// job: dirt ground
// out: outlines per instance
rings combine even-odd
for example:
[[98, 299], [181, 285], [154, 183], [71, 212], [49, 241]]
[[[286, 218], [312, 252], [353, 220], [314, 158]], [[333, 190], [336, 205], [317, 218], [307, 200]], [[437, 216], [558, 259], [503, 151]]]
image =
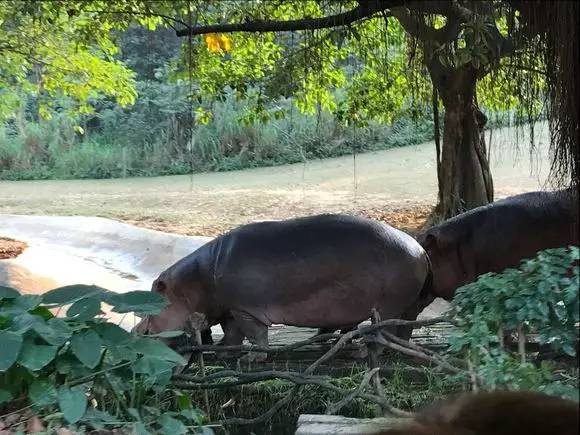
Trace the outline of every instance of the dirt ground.
[[[353, 213], [382, 219], [395, 226], [412, 231], [423, 223], [425, 216], [436, 201], [437, 189], [434, 143], [392, 149], [386, 151], [309, 162], [302, 164], [228, 172], [177, 176], [107, 180], [52, 180], [46, 181], [0, 182], [0, 213], [15, 214], [100, 216], [116, 219], [144, 227], [188, 235], [214, 236], [235, 226], [254, 221], [287, 218], [318, 213], [339, 212]], [[537, 152], [531, 156], [526, 150], [527, 142], [525, 130], [503, 129], [494, 131], [491, 152], [491, 161], [496, 197], [501, 197], [542, 188], [549, 164], [547, 157], [547, 131], [544, 123], [536, 129]], [[520, 151], [513, 145], [520, 143]]]
[[0, 237], [0, 260], [5, 259], [9, 259], [14, 258], [21, 254], [27, 246], [26, 243], [7, 238]]

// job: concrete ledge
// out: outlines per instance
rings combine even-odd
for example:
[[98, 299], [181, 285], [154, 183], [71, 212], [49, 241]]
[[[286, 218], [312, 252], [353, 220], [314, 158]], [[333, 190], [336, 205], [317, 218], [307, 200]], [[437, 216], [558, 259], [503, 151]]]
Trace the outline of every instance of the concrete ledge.
[[403, 418], [386, 418], [360, 419], [329, 415], [312, 415], [307, 414], [299, 416], [297, 427], [296, 435], [330, 435], [328, 434], [355, 435], [378, 434], [386, 430], [393, 428], [410, 421], [409, 419]]

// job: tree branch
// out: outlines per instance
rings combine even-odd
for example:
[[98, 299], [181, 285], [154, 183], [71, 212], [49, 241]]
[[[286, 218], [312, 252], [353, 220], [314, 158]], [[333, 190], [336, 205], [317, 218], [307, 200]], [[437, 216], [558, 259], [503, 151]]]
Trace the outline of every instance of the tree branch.
[[397, 7], [391, 9], [391, 13], [401, 24], [407, 33], [423, 42], [430, 41], [436, 42], [441, 45], [449, 42], [456, 38], [459, 32], [460, 26], [460, 21], [455, 15], [449, 14], [446, 25], [440, 29], [436, 29], [428, 25], [421, 19], [411, 14], [411, 11], [406, 7]]
[[380, 371], [380, 367], [375, 367], [364, 375], [363, 379], [357, 388], [345, 397], [338, 402], [334, 404], [329, 404], [326, 410], [325, 414], [330, 415], [335, 414], [348, 404], [358, 397], [364, 389], [369, 383], [371, 379], [374, 375]]
[[263, 33], [264, 32], [276, 32], [320, 29], [348, 25], [379, 12], [404, 4], [405, 0], [375, 0], [371, 1], [361, 1], [358, 6], [349, 11], [342, 13], [330, 16], [318, 18], [307, 18], [295, 20], [283, 21], [272, 21], [260, 20], [237, 23], [218, 24], [195, 27], [187, 27], [176, 32], [179, 37], [212, 33], [253, 32]]

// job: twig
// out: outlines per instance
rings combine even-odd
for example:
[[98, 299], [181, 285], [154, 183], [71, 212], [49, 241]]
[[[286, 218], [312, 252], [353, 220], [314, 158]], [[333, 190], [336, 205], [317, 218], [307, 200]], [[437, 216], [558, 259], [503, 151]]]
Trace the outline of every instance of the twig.
[[279, 409], [286, 405], [291, 401], [298, 391], [300, 387], [299, 385], [295, 385], [289, 393], [281, 399], [266, 412], [258, 417], [248, 419], [244, 418], [234, 418], [226, 419], [210, 423], [212, 425], [239, 425], [256, 424], [267, 420], [273, 416]]
[[193, 346], [189, 345], [178, 347], [177, 352], [182, 353], [196, 351], [245, 351], [250, 352], [252, 351], [270, 353], [278, 353], [287, 352], [313, 343], [327, 341], [334, 338], [339, 338], [340, 334], [331, 333], [326, 334], [322, 334], [311, 337], [311, 338], [283, 346], [264, 346], [249, 344], [251, 345], [209, 345]]
[[[209, 399], [208, 394], [206, 389], [204, 392], [204, 399], [207, 417], [210, 418], [210, 410]], [[199, 352], [199, 361], [201, 373], [205, 378], [205, 367], [203, 355], [203, 352]], [[195, 329], [195, 333], [196, 343], [197, 345], [201, 345], [202, 343], [201, 333], [199, 329]]]
[[376, 367], [366, 373], [358, 387], [345, 397], [338, 402], [334, 404], [329, 405], [326, 410], [325, 414], [330, 415], [337, 413], [341, 409], [355, 399], [364, 389], [369, 383], [371, 379], [379, 372], [380, 368]]
[[517, 330], [518, 332], [518, 352], [520, 356], [522, 365], [526, 362], [526, 337], [522, 325], [519, 325]]
[[351, 331], [341, 336], [337, 343], [323, 355], [306, 369], [305, 374], [310, 374], [314, 372], [318, 366], [332, 357], [351, 340], [354, 338], [388, 326], [425, 326], [448, 321], [444, 316], [431, 319], [418, 321], [412, 321], [395, 319], [385, 320], [372, 325], [361, 326], [357, 330]]
[[[284, 379], [299, 384], [308, 384], [314, 381], [322, 381], [329, 378], [321, 376], [306, 376], [301, 373], [286, 371], [278, 371], [274, 370], [257, 372], [242, 372], [230, 370], [224, 370], [205, 377], [199, 377], [184, 375], [178, 375], [174, 376], [174, 383], [178, 383], [181, 385], [186, 385], [188, 389], [200, 389], [223, 388], [227, 388], [235, 386], [275, 379]], [[207, 383], [209, 381], [221, 378], [236, 378], [239, 380], [228, 382], [221, 382]]]
[[[200, 351], [239, 351], [252, 352], [250, 351], [269, 353], [278, 353], [287, 352], [313, 343], [327, 341], [331, 339], [339, 339], [337, 343], [346, 337], [345, 341], [356, 338], [387, 326], [416, 326], [414, 327], [428, 326], [439, 323], [452, 323], [451, 320], [445, 317], [432, 318], [432, 319], [409, 321], [410, 320], [391, 319], [382, 321], [374, 325], [369, 325], [359, 326], [359, 328], [342, 335], [333, 333], [323, 334], [317, 335], [305, 340], [282, 346], [239, 345], [234, 346], [216, 345], [209, 345], [193, 346], [189, 345], [178, 347], [177, 352], [182, 353]], [[325, 358], [325, 361], [329, 358]]]
[[[262, 372], [261, 376], [269, 376], [280, 375], [295, 383], [289, 393], [263, 414], [257, 417], [249, 419], [243, 418], [234, 418], [218, 421], [213, 424], [230, 425], [256, 424], [267, 420], [281, 408], [289, 403], [299, 390], [302, 384], [313, 384], [340, 394], [350, 395], [354, 392], [348, 392], [325, 381], [318, 377], [311, 376], [320, 365], [332, 357], [352, 339], [381, 329], [387, 326], [426, 326], [449, 321], [445, 316], [426, 320], [416, 321], [393, 319], [385, 320], [372, 325], [363, 326], [355, 330], [342, 335], [330, 334], [322, 334], [290, 345], [278, 347], [250, 345], [246, 346], [215, 346], [203, 345], [183, 347], [178, 351], [201, 351], [205, 350], [224, 351], [230, 350], [237, 351], [256, 351], [270, 353], [278, 353], [296, 349], [315, 342], [324, 341], [333, 338], [340, 338], [327, 352], [315, 361], [300, 375], [289, 372]], [[178, 379], [186, 380], [183, 376], [177, 376], [177, 382], [183, 388], [192, 388], [196, 389], [209, 388], [223, 388], [257, 381], [258, 373], [251, 373], [240, 377], [246, 377], [229, 383], [205, 383], [199, 382], [192, 385]], [[412, 416], [413, 414], [393, 407], [382, 397], [362, 392], [359, 390], [357, 395], [364, 399], [378, 404], [387, 412], [395, 416], [406, 417]], [[225, 374], [214, 374], [204, 378], [214, 378], [225, 377]], [[371, 370], [369, 379], [376, 373]], [[228, 371], [231, 377], [234, 371]], [[402, 349], [408, 350], [400, 345]], [[239, 371], [236, 375], [240, 376]]]
[[473, 364], [470, 359], [467, 360], [468, 370], [470, 376], [472, 387], [473, 392], [476, 393], [479, 391], [478, 378], [478, 377], [473, 366]]
[[[423, 354], [428, 357], [432, 357], [426, 361], [433, 362], [436, 360], [438, 365], [443, 364], [450, 364], [437, 353], [431, 350], [418, 345], [410, 341], [406, 341], [386, 331], [382, 331], [382, 335], [387, 338], [394, 343], [399, 345], [410, 349]], [[453, 357], [452, 360], [457, 363], [461, 363], [461, 360]], [[414, 356], [424, 359], [426, 359], [416, 353]], [[457, 370], [461, 370], [459, 367]]]
[[438, 366], [442, 367], [455, 374], [464, 372], [464, 370], [460, 369], [449, 364], [440, 358], [428, 355], [423, 352], [415, 350], [387, 340], [384, 340], [380, 343], [394, 350], [410, 356], [419, 358], [434, 363]]
[[[368, 354], [368, 361], [369, 367], [372, 371], [379, 366], [378, 357], [379, 352], [377, 348], [377, 344], [375, 342], [367, 343]], [[378, 396], [386, 400], [380, 377], [380, 371], [376, 372], [372, 379], [375, 392]], [[371, 321], [373, 325], [374, 325], [380, 322], [380, 317], [378, 311], [373, 307], [371, 314]], [[382, 409], [383, 415], [387, 414], [387, 409]], [[377, 336], [381, 334], [380, 330], [374, 332]]]
[[[296, 383], [296, 386], [309, 385], [315, 385], [344, 396], [350, 394], [351, 392], [336, 386], [327, 381], [323, 377], [313, 376], [301, 376], [298, 374], [293, 374], [297, 376], [292, 379], [289, 377], [284, 377], [280, 376], [280, 378], [284, 378]], [[174, 384], [180, 388], [185, 389], [205, 389], [219, 388], [225, 385], [225, 383], [203, 384], [199, 383], [193, 385], [184, 381], [177, 380]], [[359, 397], [365, 400], [390, 408], [388, 403], [385, 399], [373, 394], [364, 393], [360, 393]], [[413, 414], [399, 410], [395, 410], [395, 412], [398, 416], [407, 417]], [[246, 384], [266, 380], [270, 378], [246, 380], [243, 383]], [[237, 386], [242, 384], [241, 381]], [[282, 374], [285, 372], [277, 372]], [[235, 386], [237, 385], [227, 385], [230, 386]]]

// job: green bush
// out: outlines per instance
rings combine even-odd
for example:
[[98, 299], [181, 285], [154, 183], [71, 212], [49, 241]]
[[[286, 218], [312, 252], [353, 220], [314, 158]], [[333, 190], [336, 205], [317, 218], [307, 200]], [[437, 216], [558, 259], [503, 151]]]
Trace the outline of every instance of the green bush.
[[[154, 337], [140, 337], [130, 334], [118, 326], [100, 317], [103, 302], [113, 307], [114, 312], [144, 314], [157, 313], [167, 303], [160, 295], [149, 292], [134, 292], [116, 294], [95, 286], [73, 285], [52, 290], [41, 296], [22, 294], [11, 288], [0, 287], [0, 410], [9, 404], [12, 410], [29, 405], [39, 416], [59, 420], [59, 415], [69, 425], [95, 429], [125, 426], [145, 435], [150, 429], [156, 433], [177, 434], [201, 430], [203, 416], [187, 396], [176, 391], [168, 396], [166, 389], [175, 366], [184, 363], [183, 358]], [[162, 399], [176, 402], [174, 410], [165, 411], [161, 405]], [[65, 317], [55, 317], [49, 309], [63, 309], [68, 306]], [[180, 333], [174, 332], [160, 335], [175, 335]]]
[[[579, 301], [579, 247], [572, 247], [542, 251], [534, 258], [524, 261], [519, 269], [508, 269], [501, 273], [489, 273], [481, 276], [474, 282], [459, 289], [453, 301], [453, 313], [461, 330], [450, 339], [450, 351], [464, 356], [483, 388], [534, 389], [578, 398], [577, 379], [570, 385], [557, 379], [555, 365], [544, 362], [538, 366], [526, 355], [523, 338], [534, 333], [540, 345], [545, 345], [557, 351], [562, 351], [571, 356], [575, 356], [578, 343]], [[503, 341], [505, 336], [513, 330], [518, 331], [518, 339], [522, 339], [517, 352], [510, 351]]]

